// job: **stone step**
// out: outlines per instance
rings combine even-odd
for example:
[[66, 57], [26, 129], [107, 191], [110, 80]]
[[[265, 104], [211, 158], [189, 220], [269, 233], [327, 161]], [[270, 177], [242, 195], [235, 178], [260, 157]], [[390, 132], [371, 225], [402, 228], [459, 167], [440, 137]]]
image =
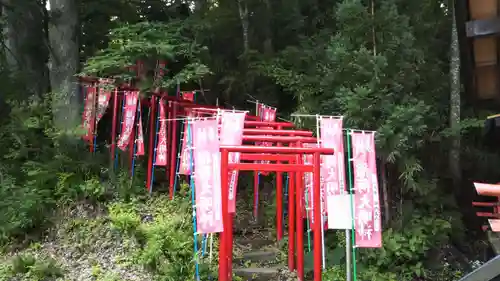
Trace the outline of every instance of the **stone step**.
[[237, 238], [235, 239], [235, 243], [245, 246], [251, 246], [252, 249], [260, 249], [267, 246], [275, 246], [277, 245], [276, 241], [271, 240], [267, 238], [254, 238], [250, 237], [248, 238]]
[[279, 253], [277, 249], [270, 249], [268, 250], [259, 250], [246, 253], [245, 253], [240, 257], [235, 258], [234, 261], [237, 263], [243, 263], [247, 262], [256, 263], [271, 263], [276, 261]]
[[263, 281], [278, 280], [280, 273], [281, 268], [277, 267], [265, 268], [261, 268], [255, 267], [253, 268], [235, 268], [234, 267], [233, 272], [235, 275], [240, 277], [247, 281]]

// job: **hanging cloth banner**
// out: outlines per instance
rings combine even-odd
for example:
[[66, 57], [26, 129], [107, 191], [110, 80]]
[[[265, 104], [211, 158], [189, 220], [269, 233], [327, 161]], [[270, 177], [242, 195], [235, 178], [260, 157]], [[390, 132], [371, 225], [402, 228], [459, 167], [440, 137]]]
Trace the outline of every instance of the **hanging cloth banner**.
[[145, 77], [146, 76], [144, 62], [141, 60], [137, 60], [136, 63], [136, 67], [135, 65], [136, 71], [136, 76], [139, 80], [143, 80]]
[[159, 105], [159, 119], [160, 127], [158, 135], [158, 140], [156, 149], [156, 153], [155, 166], [167, 166], [167, 129], [166, 110], [164, 101], [160, 98]]
[[[179, 174], [186, 175], [190, 175], [191, 173], [191, 153], [190, 146], [188, 140], [189, 135], [188, 134], [188, 129], [187, 120], [184, 127], [182, 145], [180, 158], [181, 157], [180, 161]], [[190, 113], [188, 113], [188, 119], [192, 118], [194, 114]]]
[[98, 123], [105, 113], [109, 105], [109, 103], [111, 96], [111, 90], [106, 88], [106, 83], [104, 83], [100, 82], [97, 107], [96, 122], [94, 123], [98, 124]]
[[343, 126], [341, 118], [326, 118], [320, 117], [318, 121], [320, 128], [320, 134], [321, 146], [325, 148], [334, 148], [334, 155], [326, 155], [322, 156], [321, 174], [324, 182], [321, 187], [326, 190], [326, 209], [328, 216], [328, 227], [331, 229], [352, 229], [352, 219], [350, 201], [350, 196], [346, 191], [344, 150], [343, 139]]
[[142, 156], [145, 154], [144, 139], [142, 121], [142, 115], [141, 106], [139, 103], [138, 108], [138, 117], [137, 132], [138, 130], [136, 144], [137, 145], [136, 156]]
[[[242, 145], [243, 138], [243, 134], [244, 122], [246, 114], [245, 112], [240, 112], [222, 111], [221, 117], [221, 121], [220, 140], [221, 145], [232, 145], [238, 146]], [[231, 213], [235, 213], [236, 207], [236, 199], [238, 176], [238, 171], [229, 171], [228, 178], [229, 187], [228, 200], [229, 200], [228, 207], [228, 211]], [[229, 163], [239, 163], [240, 157], [240, 153], [231, 152], [229, 155]]]
[[[313, 172], [305, 172], [304, 175], [304, 192], [303, 199], [304, 213], [303, 211], [304, 217], [308, 216], [310, 223], [310, 228], [312, 229], [314, 224], [313, 207], [314, 207], [313, 200]], [[313, 164], [313, 155], [304, 155], [303, 160], [304, 164], [309, 165]], [[317, 147], [317, 144], [308, 143], [304, 143], [302, 147], [311, 148]]]
[[161, 60], [157, 60], [157, 62], [154, 75], [153, 84], [154, 88], [153, 86], [155, 92], [159, 92], [162, 85], [162, 83], [161, 82], [164, 76], [165, 71], [164, 71], [166, 64], [165, 62]]
[[214, 233], [223, 231], [221, 196], [220, 144], [217, 132], [218, 128], [218, 123], [216, 119], [205, 119], [203, 120], [196, 120], [192, 121], [193, 143], [195, 179], [195, 189], [197, 224], [197, 233]]
[[138, 102], [139, 93], [140, 92], [136, 91], [125, 92], [125, 106], [123, 110], [121, 134], [118, 141], [117, 146], [123, 151], [125, 151], [130, 141], [132, 131], [135, 124], [135, 120]]
[[380, 207], [378, 185], [378, 180], [376, 168], [376, 162], [374, 133], [358, 132], [351, 132], [352, 139], [353, 163], [354, 184], [355, 192], [354, 196], [355, 216], [355, 235], [356, 247], [369, 248], [377, 248], [382, 246], [382, 239], [380, 213]]
[[184, 100], [192, 102], [194, 101], [195, 93], [194, 91], [190, 92], [181, 92], [181, 98]]
[[85, 133], [82, 138], [87, 141], [91, 141], [94, 133], [96, 121], [95, 117], [96, 103], [95, 99], [96, 97], [96, 87], [88, 85], [84, 85], [83, 89], [85, 92], [85, 99], [83, 115], [82, 126], [85, 131]]
[[[276, 110], [277, 109], [269, 107], [262, 104], [258, 104], [260, 105], [260, 115], [263, 121], [270, 122], [275, 122]], [[268, 142], [263, 142], [258, 145], [269, 147], [273, 144]], [[260, 163], [267, 164], [271, 163], [270, 162], [270, 161], [260, 161]], [[266, 175], [270, 174], [269, 173], [269, 172], [261, 172], [261, 174]], [[272, 129], [272, 127], [263, 127], [263, 129]]]

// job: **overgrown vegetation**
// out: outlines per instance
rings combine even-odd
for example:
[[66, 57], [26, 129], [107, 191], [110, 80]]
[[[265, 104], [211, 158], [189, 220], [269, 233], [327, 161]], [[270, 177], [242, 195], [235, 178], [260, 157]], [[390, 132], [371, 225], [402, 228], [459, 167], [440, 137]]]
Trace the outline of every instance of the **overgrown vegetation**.
[[[145, 76], [135, 81], [144, 96], [157, 86], [171, 92], [178, 86], [184, 90], [203, 89], [198, 102], [250, 108], [247, 99], [255, 98], [278, 107], [279, 115], [286, 119], [291, 112], [345, 116], [346, 127], [376, 130], [381, 187], [385, 188], [383, 202], [384, 230], [384, 248], [359, 250], [357, 258], [360, 280], [386, 281], [395, 280], [452, 280], [471, 269], [467, 261], [478, 259], [479, 248], [470, 241], [483, 239], [477, 234], [478, 224], [470, 221], [471, 180], [498, 181], [498, 154], [483, 147], [479, 128], [487, 111], [464, 102], [458, 128], [450, 128], [450, 71], [451, 5], [445, 1], [382, 0], [378, 1], [345, 0], [309, 1], [159, 1], [83, 0], [78, 7], [73, 0], [62, 1], [74, 10], [55, 9], [49, 13], [45, 10], [46, 1], [18, 1], [11, 5], [0, 4], [5, 11], [1, 27], [19, 32], [8, 32], [1, 38], [0, 81], [2, 88], [0, 99], [0, 242], [6, 249], [33, 247], [52, 228], [59, 211], [79, 205], [107, 206], [102, 218], [87, 222], [75, 219], [65, 235], [76, 235], [80, 248], [98, 242], [82, 238], [86, 233], [99, 230], [125, 244], [123, 263], [138, 264], [158, 280], [192, 280], [194, 271], [191, 211], [185, 190], [172, 202], [157, 194], [145, 199], [143, 164], [139, 160], [134, 178], [130, 180], [126, 166], [111, 170], [105, 139], [100, 139], [97, 153], [91, 154], [80, 139], [78, 130], [64, 132], [54, 121], [57, 98], [69, 103], [78, 100], [79, 92], [70, 89], [76, 74], [115, 78], [120, 82], [136, 77], [127, 68], [137, 60], [145, 62]], [[49, 256], [35, 256], [28, 251], [5, 263], [0, 280], [22, 275], [30, 281], [65, 275], [65, 268]], [[326, 280], [342, 280], [344, 273], [343, 236], [338, 233], [329, 233], [326, 238], [328, 250]], [[450, 141], [457, 137], [463, 139], [459, 148], [464, 178], [456, 179], [449, 171]], [[69, 20], [79, 18], [79, 38], [61, 36], [46, 42], [39, 42], [58, 30], [45, 28], [51, 24], [75, 28]], [[102, 281], [118, 281], [120, 277], [104, 270], [98, 263], [91, 266], [93, 277]], [[156, 59], [167, 60], [163, 81], [153, 81]], [[57, 69], [53, 56], [57, 51], [64, 62], [80, 65], [80, 69]], [[34, 62], [45, 70], [34, 76], [30, 69]], [[51, 44], [51, 65], [48, 69], [49, 55], [39, 49]], [[312, 128], [311, 120], [298, 119], [296, 123]], [[273, 204], [267, 204], [266, 217], [273, 217]], [[68, 90], [68, 95], [59, 96], [50, 89]], [[204, 276], [211, 273], [210, 266], [201, 266]], [[81, 57], [68, 55], [75, 46]], [[37, 19], [43, 28], [30, 28]], [[42, 18], [31, 17], [40, 11], [46, 13]], [[308, 269], [312, 259], [307, 255]]]

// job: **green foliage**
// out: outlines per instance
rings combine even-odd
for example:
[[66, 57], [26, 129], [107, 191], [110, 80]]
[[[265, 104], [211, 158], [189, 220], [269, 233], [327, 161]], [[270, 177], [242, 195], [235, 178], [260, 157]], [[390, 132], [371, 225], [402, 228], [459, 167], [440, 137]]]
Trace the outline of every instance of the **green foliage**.
[[111, 77], [124, 80], [135, 78], [135, 73], [127, 72], [125, 68], [133, 62], [140, 60], [145, 61], [146, 71], [150, 74], [154, 69], [157, 59], [163, 59], [169, 62], [165, 72], [169, 73], [175, 63], [180, 63], [181, 67], [173, 70], [176, 71], [165, 76], [163, 81], [142, 80], [139, 86], [142, 89], [149, 89], [153, 87], [170, 88], [180, 83], [187, 83], [197, 81], [209, 72], [208, 67], [200, 62], [200, 56], [207, 50], [189, 37], [191, 31], [187, 22], [180, 22], [161, 23], [153, 22], [141, 22], [134, 24], [124, 25], [114, 29], [110, 33], [109, 38], [110, 42], [108, 46], [87, 61], [83, 74], [92, 76], [105, 77]]
[[73, 133], [63, 132], [54, 129], [50, 106], [51, 96], [47, 95], [44, 99], [33, 99], [26, 101], [12, 101], [10, 115], [8, 121], [0, 127], [0, 154], [2, 158], [0, 162], [0, 195], [3, 199], [0, 203], [0, 209], [3, 214], [0, 218], [0, 242], [5, 243], [12, 237], [24, 238], [21, 236], [43, 225], [47, 227], [48, 220], [55, 207], [68, 205], [81, 200], [101, 201], [116, 197], [122, 198], [127, 197], [137, 192], [137, 185], [124, 184], [124, 178], [130, 178], [123, 173], [113, 178], [109, 177], [106, 167], [107, 156], [99, 154], [81, 153], [88, 150], [84, 143], [80, 141], [78, 132]]
[[24, 281], [37, 281], [54, 280], [59, 277], [63, 277], [63, 270], [59, 266], [56, 261], [51, 258], [38, 258], [27, 253], [26, 255], [18, 255], [13, 258], [10, 264], [4, 265], [0, 270], [0, 280], [11, 280], [14, 278], [22, 277]]
[[[155, 274], [156, 280], [163, 281], [186, 280], [194, 280], [193, 239], [191, 208], [189, 197], [179, 196], [172, 201], [166, 196], [160, 196], [148, 201], [146, 205], [139, 209], [137, 204], [125, 203], [115, 203], [110, 205], [109, 209], [111, 222], [114, 228], [122, 232], [127, 237], [134, 239], [141, 245], [141, 249], [134, 255], [134, 262], [143, 266]], [[206, 261], [201, 263], [202, 279], [208, 278], [210, 265]], [[197, 257], [202, 261], [200, 252]]]

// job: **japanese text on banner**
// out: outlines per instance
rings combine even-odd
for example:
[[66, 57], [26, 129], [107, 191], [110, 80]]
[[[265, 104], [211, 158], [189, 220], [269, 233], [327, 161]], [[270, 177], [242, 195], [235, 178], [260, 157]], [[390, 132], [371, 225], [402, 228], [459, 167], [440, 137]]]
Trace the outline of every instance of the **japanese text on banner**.
[[350, 204], [350, 197], [346, 195], [345, 186], [345, 167], [344, 158], [343, 135], [343, 126], [341, 118], [329, 118], [321, 117], [318, 121], [320, 128], [320, 137], [322, 147], [334, 149], [334, 155], [326, 155], [322, 156], [322, 162], [321, 173], [326, 194], [326, 205], [328, 216], [328, 227], [331, 229], [348, 229], [352, 228], [352, 218]]
[[188, 138], [191, 138], [188, 126], [186, 124], [184, 127], [182, 141], [180, 160], [179, 174], [184, 175], [190, 175], [191, 173], [191, 150], [190, 152], [191, 144], [191, 140]]
[[197, 226], [198, 233], [214, 233], [223, 231], [222, 212], [220, 156], [220, 145], [218, 135], [218, 125], [216, 119], [208, 119], [204, 120], [192, 120], [195, 181], [195, 193], [196, 204]]
[[167, 166], [167, 128], [166, 111], [164, 101], [160, 98], [159, 105], [159, 130], [157, 140], [155, 166]]
[[380, 213], [378, 183], [376, 168], [374, 137], [374, 133], [358, 133], [352, 132], [353, 165], [354, 180], [355, 196], [354, 194], [356, 246], [368, 248], [381, 247], [381, 241], [382, 237], [381, 232]]
[[138, 156], [142, 156], [145, 154], [144, 139], [142, 121], [142, 116], [140, 108], [140, 104], [138, 107], [138, 122], [137, 129], [138, 131], [136, 143], [137, 147], [136, 154]]
[[[221, 126], [220, 139], [221, 145], [242, 145], [244, 123], [246, 112], [239, 112], [223, 111], [221, 115]], [[230, 213], [234, 213], [236, 208], [236, 194], [238, 178], [238, 170], [229, 171], [228, 177], [229, 189], [229, 198], [228, 210]], [[229, 155], [229, 163], [239, 163], [240, 153], [231, 152]]]
[[96, 92], [96, 88], [92, 86], [84, 86], [84, 91], [86, 91], [86, 95], [83, 114], [82, 126], [85, 131], [85, 136], [84, 134], [83, 139], [89, 141], [93, 136], [96, 121], [95, 116], [96, 105], [95, 104]]
[[[261, 119], [263, 121], [270, 122], [274, 122], [276, 117], [276, 109], [274, 108], [269, 107], [263, 104], [258, 104], [258, 115]], [[270, 147], [268, 146], [272, 146], [272, 143], [266, 142], [259, 142], [261, 143], [256, 143], [256, 145], [265, 146]], [[263, 160], [265, 161], [258, 161], [259, 163], [268, 164], [271, 162], [267, 161]], [[271, 129], [274, 127], [262, 127], [262, 129]], [[269, 172], [261, 172], [261, 174], [265, 175], [269, 174]]]
[[137, 91], [133, 91], [125, 93], [125, 107], [123, 113], [121, 132], [121, 134], [117, 145], [121, 150], [125, 151], [130, 141], [130, 138], [135, 124], [135, 120], [138, 102], [139, 92]]
[[[303, 205], [305, 209], [305, 213], [308, 217], [312, 226], [309, 227], [313, 228], [314, 224], [314, 219], [313, 210], [314, 206], [313, 197], [314, 190], [313, 189], [313, 172], [306, 172], [303, 174], [304, 186]], [[303, 156], [303, 163], [307, 165], [313, 165], [313, 156], [309, 154]], [[302, 146], [308, 148], [317, 147], [317, 144], [304, 143]]]
[[108, 107], [111, 96], [111, 92], [110, 91], [100, 87], [99, 91], [97, 107], [96, 121], [96, 125], [98, 123], [105, 113]]
[[[184, 127], [181, 151], [180, 160], [179, 174], [184, 175], [190, 175], [191, 173], [191, 161], [192, 133], [193, 132], [188, 130], [189, 129], [187, 123], [187, 121]], [[193, 117], [192, 113], [190, 113], [188, 119]]]

